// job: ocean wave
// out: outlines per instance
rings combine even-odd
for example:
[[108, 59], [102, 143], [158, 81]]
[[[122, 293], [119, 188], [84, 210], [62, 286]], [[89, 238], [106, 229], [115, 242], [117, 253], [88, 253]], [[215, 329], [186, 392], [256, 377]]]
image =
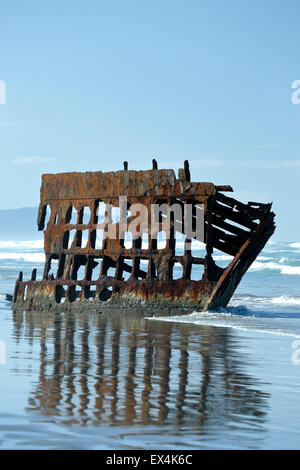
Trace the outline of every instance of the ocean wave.
[[279, 263], [273, 262], [269, 262], [265, 263], [258, 261], [254, 261], [249, 270], [250, 271], [274, 270], [280, 271], [281, 274], [296, 275], [300, 275], [300, 266], [291, 266]]
[[300, 311], [298, 306], [300, 305], [300, 296], [289, 295], [285, 295], [270, 297], [266, 297], [249, 294], [235, 294], [226, 308], [221, 308], [216, 311], [196, 312], [184, 315], [153, 318], [153, 320], [193, 324], [203, 326], [208, 326], [226, 328], [248, 332], [254, 332], [282, 336], [300, 338]]
[[44, 253], [32, 253], [12, 252], [7, 252], [1, 253], [0, 251], [0, 260], [15, 260], [27, 262], [40, 263], [44, 263], [45, 261], [45, 257]]
[[295, 248], [300, 248], [300, 242], [297, 242], [289, 244], [290, 247]]
[[252, 309], [256, 307], [257, 308], [261, 308], [262, 305], [274, 305], [291, 306], [300, 305], [300, 297], [295, 296], [293, 295], [288, 294], [275, 297], [261, 297], [253, 295], [234, 295], [229, 304], [231, 306], [237, 307], [243, 305], [247, 308], [248, 307]]
[[0, 249], [3, 248], [14, 248], [23, 249], [21, 248], [28, 249], [36, 249], [43, 248], [44, 246], [44, 242], [41, 238], [37, 240], [24, 241], [20, 241], [8, 240], [9, 241], [0, 240]]
[[271, 299], [270, 300], [271, 303], [279, 305], [300, 305], [300, 297], [296, 297], [291, 295], [283, 295], [279, 297], [275, 297]]
[[216, 261], [231, 261], [233, 258], [233, 256], [227, 255], [213, 255], [213, 259]]
[[218, 312], [211, 311], [203, 312], [194, 312], [190, 314], [180, 316], [160, 317], [155, 317], [149, 318], [149, 320], [164, 321], [169, 322], [193, 324], [203, 326], [209, 326], [221, 328], [228, 328], [248, 332], [254, 332], [273, 335], [291, 337], [300, 338], [300, 334], [294, 333], [295, 332], [283, 331], [282, 329], [268, 328], [261, 324], [255, 316], [247, 317], [232, 314], [224, 309], [224, 311]]

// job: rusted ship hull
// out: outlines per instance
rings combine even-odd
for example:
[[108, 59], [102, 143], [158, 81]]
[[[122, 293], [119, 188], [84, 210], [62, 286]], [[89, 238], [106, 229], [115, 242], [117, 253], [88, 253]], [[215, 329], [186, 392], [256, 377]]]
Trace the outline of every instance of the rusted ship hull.
[[[216, 186], [211, 183], [191, 183], [188, 164], [175, 176], [174, 170], [158, 170], [155, 161], [153, 169], [148, 171], [129, 171], [126, 164], [124, 171], [105, 173], [68, 173], [53, 175], [43, 175], [37, 228], [44, 231], [44, 245], [46, 260], [42, 280], [36, 281], [36, 270], [33, 271], [31, 280], [25, 282], [21, 273], [16, 283], [12, 304], [14, 309], [63, 311], [116, 310], [124, 313], [128, 311], [148, 316], [165, 314], [170, 315], [209, 310], [226, 307], [244, 274], [263, 248], [275, 229], [274, 214], [271, 210], [271, 204], [250, 203], [244, 204], [222, 193], [232, 190], [230, 186]], [[129, 213], [134, 204], [140, 204], [147, 209], [147, 217], [139, 225], [140, 235], [132, 234], [132, 246], [126, 248], [121, 223], [113, 220], [111, 208], [118, 207], [120, 196], [126, 196], [127, 224], [135, 218]], [[150, 226], [152, 222], [150, 217], [153, 206], [164, 204], [169, 207], [175, 204], [182, 208], [183, 220], [179, 220], [171, 213], [166, 234], [165, 248], [160, 249], [156, 235], [165, 228], [163, 215], [159, 214], [158, 224], [154, 233]], [[196, 228], [200, 204], [203, 215], [203, 234], [194, 229], [192, 235], [186, 231], [187, 210], [191, 208], [192, 229]], [[233, 258], [226, 269], [219, 267], [214, 260], [215, 249]], [[191, 247], [191, 238], [205, 243], [205, 257], [196, 257]], [[176, 232], [185, 236], [183, 255], [178, 256], [176, 252]], [[194, 266], [202, 267], [203, 271], [197, 280], [191, 280], [191, 274]], [[105, 222], [99, 222], [99, 204], [105, 204]], [[182, 275], [180, 279], [174, 279], [174, 266], [182, 266]], [[107, 236], [97, 245], [97, 238], [99, 229]], [[146, 248], [142, 246], [142, 232], [147, 234], [148, 244]], [[114, 227], [115, 237], [108, 236], [108, 227]], [[48, 206], [51, 213], [47, 226], [45, 220]], [[85, 210], [90, 214], [88, 220], [84, 220]], [[55, 262], [56, 270], [51, 275], [51, 270]], [[71, 220], [72, 212], [76, 214], [76, 220]], [[96, 278], [92, 275], [97, 269], [99, 274]], [[88, 242], [82, 242], [84, 233]], [[79, 278], [80, 268], [84, 274]]]

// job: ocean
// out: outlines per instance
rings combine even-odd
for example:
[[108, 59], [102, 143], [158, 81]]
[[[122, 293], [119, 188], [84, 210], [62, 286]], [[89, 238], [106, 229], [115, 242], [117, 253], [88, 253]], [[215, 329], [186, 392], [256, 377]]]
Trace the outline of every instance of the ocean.
[[[29, 279], [33, 268], [38, 267], [38, 280], [42, 275], [44, 258], [42, 241], [0, 241], [0, 449], [300, 449], [300, 289], [300, 242], [269, 242], [246, 274], [227, 308], [220, 311], [151, 319], [141, 319], [92, 313], [41, 314], [34, 312], [14, 313], [4, 294], [13, 292], [14, 284], [20, 270]], [[231, 258], [216, 252], [216, 262], [224, 267]], [[204, 253], [199, 245], [198, 254]]]

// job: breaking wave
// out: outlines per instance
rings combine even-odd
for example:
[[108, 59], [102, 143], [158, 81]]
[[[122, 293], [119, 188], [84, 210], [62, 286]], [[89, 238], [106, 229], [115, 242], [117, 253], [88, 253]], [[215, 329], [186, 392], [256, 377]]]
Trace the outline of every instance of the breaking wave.
[[271, 298], [270, 301], [271, 303], [279, 305], [300, 305], [300, 297], [296, 297], [291, 295], [281, 295], [283, 296]]
[[293, 275], [300, 275], [300, 266], [292, 266], [278, 262], [268, 262], [264, 263], [259, 261], [254, 261], [249, 270], [250, 271], [256, 271], [269, 270], [278, 271], [282, 274]]
[[300, 242], [294, 242], [296, 243], [291, 243], [289, 246], [293, 248], [300, 248]]
[[12, 252], [0, 252], [0, 260], [17, 260], [23, 262], [44, 263], [45, 261], [45, 257], [44, 253], [34, 253], [28, 252], [30, 253]]
[[214, 327], [227, 328], [249, 332], [264, 333], [281, 336], [297, 338], [300, 338], [300, 330], [296, 332], [291, 330], [290, 331], [279, 323], [271, 325], [263, 319], [258, 319], [252, 316], [248, 317], [244, 317], [233, 314], [229, 312], [215, 312], [211, 311], [202, 313], [196, 312], [187, 315], [168, 317], [158, 317], [150, 318], [149, 320], [163, 321], [179, 323], [186, 323]]
[[179, 323], [190, 323], [205, 326], [209, 326], [225, 328], [230, 328], [247, 332], [252, 331], [260, 333], [266, 333], [275, 335], [300, 338], [300, 327], [299, 323], [300, 317], [300, 311], [298, 307], [300, 304], [300, 296], [284, 295], [276, 297], [260, 297], [253, 295], [235, 295], [231, 301], [228, 307], [217, 311], [195, 312], [186, 315], [152, 318], [153, 320], [164, 321]]
[[10, 240], [6, 241], [0, 240], [0, 249], [5, 248], [27, 249], [39, 249], [39, 248], [43, 249], [44, 245], [44, 241], [41, 239], [37, 240], [23, 241], [16, 241]]
[[45, 259], [44, 250], [44, 241], [40, 239], [36, 240], [23, 241], [5, 240], [0, 240], [0, 260], [13, 260], [23, 262], [44, 263]]
[[236, 294], [233, 297], [229, 305], [236, 307], [242, 304], [242, 305], [251, 309], [256, 308], [260, 309], [263, 304], [265, 306], [272, 305], [293, 306], [300, 305], [300, 296], [289, 295], [289, 294], [273, 297], [261, 297], [253, 295], [241, 295]]

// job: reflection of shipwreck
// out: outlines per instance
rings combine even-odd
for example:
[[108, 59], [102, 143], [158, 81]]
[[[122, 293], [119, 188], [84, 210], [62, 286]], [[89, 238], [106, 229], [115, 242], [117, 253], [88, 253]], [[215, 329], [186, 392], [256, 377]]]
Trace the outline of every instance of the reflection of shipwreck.
[[[90, 312], [79, 315], [68, 313], [62, 318], [50, 312], [41, 317], [38, 312], [14, 312], [15, 357], [26, 357], [29, 363], [33, 356], [26, 353], [33, 350], [39, 362], [34, 371], [39, 374], [38, 381], [34, 380], [27, 411], [37, 411], [47, 416], [54, 423], [59, 415], [64, 418], [61, 422], [74, 424], [143, 425], [136, 432], [151, 435], [151, 439], [162, 439], [159, 433], [147, 429], [147, 425], [172, 425], [166, 434], [176, 433], [176, 444], [180, 438], [186, 444], [191, 435], [203, 445], [203, 435], [214, 435], [212, 429], [223, 431], [227, 429], [243, 431], [248, 445], [253, 438], [256, 449], [259, 437], [264, 434], [270, 395], [264, 392], [266, 388], [259, 378], [249, 375], [249, 356], [243, 352], [229, 330], [205, 326], [168, 322], [147, 321], [118, 315], [102, 316]], [[123, 428], [124, 432], [132, 435], [135, 430]], [[180, 433], [177, 426], [184, 426]], [[123, 445], [126, 437], [122, 434]]]
[[[21, 273], [17, 281], [13, 298], [13, 308], [62, 311], [71, 310], [100, 310], [108, 308], [134, 310], [147, 315], [181, 313], [195, 310], [202, 311], [226, 306], [244, 274], [260, 252], [274, 231], [274, 214], [271, 210], [271, 205], [251, 202], [244, 204], [222, 193], [232, 191], [231, 186], [216, 186], [211, 183], [191, 183], [188, 162], [179, 171], [177, 180], [173, 170], [158, 170], [154, 159], [152, 171], [129, 171], [125, 162], [123, 171], [103, 173], [99, 172], [50, 174], [42, 176], [41, 197], [38, 218], [38, 229], [44, 230], [45, 266], [42, 281], [36, 281], [36, 270], [33, 271], [31, 280], [24, 282]], [[192, 225], [197, 225], [197, 207], [202, 204], [204, 216], [204, 230], [203, 239], [195, 234], [192, 238], [204, 241], [206, 250], [204, 257], [195, 256], [184, 224], [171, 217], [165, 247], [161, 249], [149, 226], [143, 226], [148, 237], [146, 248], [142, 243], [142, 234], [138, 237], [133, 236], [131, 248], [124, 244], [125, 235], [120, 230], [120, 222], [114, 222], [111, 207], [118, 207], [120, 196], [127, 196], [127, 220], [131, 220], [130, 207], [139, 202], [151, 212], [152, 205], [178, 203], [182, 208], [185, 217], [187, 206], [192, 207]], [[225, 269], [215, 263], [213, 256], [214, 248], [230, 256], [232, 260]], [[176, 232], [181, 232], [185, 238], [183, 254], [178, 255], [176, 248]], [[106, 237], [98, 238], [99, 226], [106, 235], [108, 225], [115, 227], [118, 236], [114, 238]], [[104, 222], [99, 223], [99, 208], [101, 204], [106, 208]], [[162, 213], [159, 218], [158, 231], [164, 226]], [[179, 265], [182, 271], [176, 280]], [[50, 214], [46, 225], [47, 208]], [[194, 279], [194, 271], [199, 279]]]

